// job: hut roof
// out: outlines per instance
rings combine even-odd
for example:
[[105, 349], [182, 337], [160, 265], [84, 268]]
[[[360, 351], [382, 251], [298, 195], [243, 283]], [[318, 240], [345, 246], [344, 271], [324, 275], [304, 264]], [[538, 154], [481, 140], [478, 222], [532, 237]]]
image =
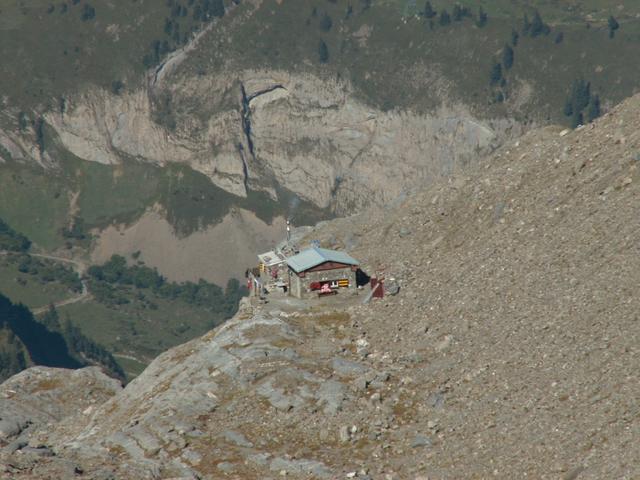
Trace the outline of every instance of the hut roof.
[[270, 251], [265, 253], [258, 255], [259, 261], [267, 266], [274, 266], [284, 262], [286, 258], [282, 253], [275, 251]]
[[357, 265], [360, 263], [345, 252], [338, 251], [320, 248], [318, 247], [312, 247], [301, 252], [287, 259], [287, 265], [297, 273], [302, 272], [326, 262], [333, 262], [351, 265]]

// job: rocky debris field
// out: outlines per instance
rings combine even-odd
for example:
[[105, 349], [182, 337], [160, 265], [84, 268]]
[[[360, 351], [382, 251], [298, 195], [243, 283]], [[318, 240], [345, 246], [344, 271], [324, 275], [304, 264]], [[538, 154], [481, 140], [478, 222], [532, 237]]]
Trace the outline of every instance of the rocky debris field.
[[308, 234], [325, 246], [346, 247], [370, 273], [378, 273], [399, 286], [398, 294], [363, 305], [359, 295], [341, 309], [331, 308], [330, 302], [298, 308], [272, 301], [262, 306], [245, 301], [236, 318], [204, 336], [162, 354], [131, 384], [88, 414], [71, 415], [57, 424], [43, 425], [28, 436], [28, 446], [51, 451], [30, 464], [16, 462], [26, 454], [4, 448], [1, 462], [15, 478], [52, 478], [72, 463], [77, 478], [173, 478], [232, 479], [321, 478], [400, 479], [497, 478], [573, 479], [636, 478], [640, 475], [639, 418], [639, 341], [640, 219], [637, 214], [640, 155], [640, 97], [632, 98], [589, 126], [570, 132], [549, 128], [533, 132], [498, 150], [478, 166], [385, 209], [324, 223]]
[[639, 298], [635, 290], [640, 280], [640, 220], [638, 216], [640, 149], [640, 97], [633, 97], [595, 123], [572, 132], [551, 128], [533, 132], [493, 153], [482, 165], [411, 198], [398, 207], [337, 221], [312, 234], [327, 244], [345, 246], [373, 272], [377, 271], [401, 284], [401, 294], [359, 309], [351, 315], [358, 327], [351, 335], [368, 341], [372, 354], [388, 356], [395, 365], [400, 365], [406, 381], [399, 403], [403, 412], [395, 418], [418, 432], [429, 431], [429, 422], [437, 428], [432, 444], [420, 460], [390, 454], [390, 469], [399, 472], [397, 478], [409, 478], [410, 464], [430, 478], [636, 478], [640, 473], [640, 450], [634, 440], [640, 427], [636, 402], [640, 389], [638, 381]]
[[[106, 376], [98, 367], [89, 367], [77, 370], [71, 370], [37, 366], [24, 371], [12, 377], [0, 385], [0, 440], [1, 456], [5, 461], [0, 467], [0, 478], [13, 478], [23, 472], [48, 475], [48, 470], [39, 470], [38, 459], [52, 457], [54, 453], [50, 446], [40, 443], [32, 436], [40, 429], [49, 430], [57, 423], [76, 416], [85, 417], [91, 415], [94, 409], [123, 389], [118, 381]], [[60, 460], [58, 467], [61, 472], [75, 472], [77, 465], [70, 461]]]

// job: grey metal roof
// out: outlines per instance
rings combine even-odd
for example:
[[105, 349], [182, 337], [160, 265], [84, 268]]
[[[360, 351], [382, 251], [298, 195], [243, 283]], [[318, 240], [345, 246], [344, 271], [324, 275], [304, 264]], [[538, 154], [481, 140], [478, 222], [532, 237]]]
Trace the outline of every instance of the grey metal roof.
[[338, 251], [320, 248], [318, 247], [312, 247], [301, 252], [287, 259], [287, 264], [297, 273], [304, 271], [329, 261], [351, 265], [357, 265], [360, 263], [345, 252]]

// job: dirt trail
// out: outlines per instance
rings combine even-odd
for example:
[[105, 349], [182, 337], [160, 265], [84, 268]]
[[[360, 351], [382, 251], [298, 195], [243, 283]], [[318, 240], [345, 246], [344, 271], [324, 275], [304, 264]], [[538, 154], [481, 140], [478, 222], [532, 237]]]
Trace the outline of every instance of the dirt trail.
[[[74, 269], [81, 279], [82, 289], [78, 295], [53, 303], [53, 306], [57, 308], [80, 302], [89, 298], [90, 294], [87, 283], [83, 276], [87, 269], [87, 264], [80, 261], [52, 255], [44, 254], [30, 253], [31, 256], [68, 264]], [[34, 315], [38, 315], [43, 313], [48, 310], [49, 305], [48, 305], [32, 309], [31, 310]], [[17, 252], [0, 251], [0, 255], [7, 255], [18, 254]]]

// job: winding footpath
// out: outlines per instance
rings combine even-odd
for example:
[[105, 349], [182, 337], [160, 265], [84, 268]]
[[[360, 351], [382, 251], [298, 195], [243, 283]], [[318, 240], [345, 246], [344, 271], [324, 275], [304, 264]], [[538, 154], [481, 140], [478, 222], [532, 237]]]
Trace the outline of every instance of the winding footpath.
[[[81, 280], [82, 288], [81, 292], [78, 295], [62, 300], [53, 303], [53, 306], [57, 308], [77, 303], [85, 300], [89, 298], [90, 294], [86, 280], [84, 278], [84, 274], [87, 269], [87, 265], [81, 261], [45, 254], [29, 253], [30, 256], [67, 264], [71, 266], [76, 272]], [[34, 315], [38, 315], [47, 311], [49, 307], [49, 303], [47, 305], [40, 307], [30, 309]], [[0, 251], [0, 255], [5, 256], [22, 254], [18, 252]]]

